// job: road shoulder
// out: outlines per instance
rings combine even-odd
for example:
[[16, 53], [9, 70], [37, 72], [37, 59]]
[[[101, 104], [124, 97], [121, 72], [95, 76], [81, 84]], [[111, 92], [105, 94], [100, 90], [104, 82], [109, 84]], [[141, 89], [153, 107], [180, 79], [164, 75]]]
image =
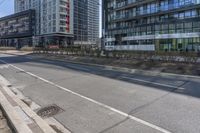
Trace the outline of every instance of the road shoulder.
[[[46, 121], [41, 118], [24, 102], [15, 94], [13, 93], [9, 87], [11, 87], [10, 83], [4, 78], [0, 75], [0, 103], [2, 107], [2, 108], [6, 114], [8, 119], [9, 122], [10, 120], [11, 125], [15, 132], [20, 133], [58, 133], [54, 130], [53, 130], [51, 126]], [[69, 131], [65, 131], [67, 130], [64, 131], [60, 133], [69, 133]]]

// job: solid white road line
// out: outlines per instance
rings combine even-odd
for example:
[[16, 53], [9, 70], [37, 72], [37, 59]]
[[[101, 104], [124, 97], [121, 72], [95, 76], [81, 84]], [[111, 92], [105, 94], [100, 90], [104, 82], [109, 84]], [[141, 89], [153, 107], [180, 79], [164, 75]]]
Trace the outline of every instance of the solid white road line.
[[82, 98], [87, 100], [100, 106], [110, 110], [123, 116], [126, 117], [130, 118], [130, 119], [142, 124], [159, 131], [163, 133], [173, 133], [163, 128], [153, 124], [141, 119], [134, 116], [128, 114], [112, 107], [108, 105], [101, 103], [90, 98], [82, 95], [78, 93], [72, 91], [59, 85], [45, 79], [41, 77], [29, 72], [22, 69], [14, 65], [10, 64], [3, 60], [0, 60], [0, 62], [2, 62], [9, 65], [14, 68], [25, 73], [34, 77], [43, 81], [44, 82], [45, 82], [58, 88], [65, 91]]
[[181, 90], [186, 89], [181, 87], [169, 85], [160, 83], [158, 83], [150, 81], [139, 79], [134, 78], [125, 76], [121, 76], [120, 78], [132, 80], [141, 82], [155, 85], [166, 87], [176, 89], [183, 89]]

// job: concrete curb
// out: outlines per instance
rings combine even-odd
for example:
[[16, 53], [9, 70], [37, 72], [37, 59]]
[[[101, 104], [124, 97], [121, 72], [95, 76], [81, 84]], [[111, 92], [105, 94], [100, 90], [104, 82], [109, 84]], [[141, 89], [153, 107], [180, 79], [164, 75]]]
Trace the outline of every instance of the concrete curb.
[[[1, 85], [3, 89], [18, 105], [33, 121], [37, 124], [44, 133], [56, 133], [47, 123], [34, 112], [22, 101], [6, 86], [8, 86], [10, 85], [8, 81], [1, 76], [0, 77]], [[14, 110], [11, 104], [4, 99], [1, 98], [4, 97], [2, 93], [0, 91], [0, 99], [3, 99], [0, 102], [3, 103], [3, 108], [8, 115], [12, 115], [9, 117], [10, 121], [13, 121], [13, 127], [17, 129], [17, 133], [32, 133], [32, 132], [28, 126], [21, 120], [20, 122], [20, 117], [15, 113], [13, 112]]]
[[[22, 100], [24, 101], [22, 102], [28, 103], [28, 104], [32, 111], [33, 110], [37, 110], [41, 109], [41, 106], [36, 103], [27, 97], [24, 96], [22, 92], [20, 92], [17, 88], [13, 87], [12, 88], [11, 90]], [[59, 122], [54, 118], [52, 117], [48, 118], [46, 118], [44, 119], [46, 123], [52, 127], [53, 125], [56, 130], [59, 130], [60, 133], [70, 133], [72, 132], [68, 130], [70, 129], [66, 129], [66, 127], [65, 127]]]
[[8, 119], [10, 119], [7, 121], [10, 121], [12, 127], [15, 131], [17, 133], [32, 133], [32, 132], [22, 119], [20, 117], [14, 110], [15, 110], [14, 108], [6, 98], [0, 90], [0, 103], [3, 109], [3, 110], [6, 114]]

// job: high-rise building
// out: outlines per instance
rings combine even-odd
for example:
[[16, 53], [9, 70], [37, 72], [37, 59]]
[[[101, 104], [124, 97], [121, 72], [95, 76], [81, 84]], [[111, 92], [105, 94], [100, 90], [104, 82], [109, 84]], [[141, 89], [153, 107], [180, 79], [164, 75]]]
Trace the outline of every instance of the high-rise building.
[[72, 44], [73, 38], [73, 31], [74, 33], [73, 24], [73, 0], [15, 0], [15, 13], [20, 12], [29, 9], [34, 9], [36, 13], [36, 32], [34, 37], [35, 43], [36, 44], [42, 44], [40, 43], [51, 45], [59, 45], [63, 46]]
[[74, 44], [81, 45], [87, 45], [96, 44], [99, 38], [99, 0], [74, 0]]
[[88, 0], [88, 15], [87, 13], [88, 17], [88, 41], [93, 44], [97, 44], [96, 43], [99, 39], [99, 20], [100, 22], [99, 15], [99, 7], [101, 4], [100, 5], [99, 0]]
[[[72, 40], [72, 36], [75, 44], [80, 45], [87, 45], [96, 44], [97, 41], [99, 37], [99, 0], [15, 0], [15, 12], [18, 12], [23, 11], [29, 9], [35, 9], [36, 15], [36, 37], [37, 43], [41, 41], [44, 42], [57, 44], [60, 39], [65, 41], [60, 41], [66, 43], [66, 41], [71, 44], [73, 43]], [[54, 41], [57, 40], [57, 42]]]
[[87, 0], [74, 0], [74, 41], [75, 41], [74, 43], [78, 45], [79, 44], [86, 44], [88, 41], [88, 25], [87, 27], [88, 21], [87, 17], [88, 15], [88, 9]]
[[103, 0], [103, 10], [105, 14], [105, 21], [103, 27], [105, 26], [105, 48], [109, 50], [130, 50], [153, 51], [200, 51], [200, 0]]

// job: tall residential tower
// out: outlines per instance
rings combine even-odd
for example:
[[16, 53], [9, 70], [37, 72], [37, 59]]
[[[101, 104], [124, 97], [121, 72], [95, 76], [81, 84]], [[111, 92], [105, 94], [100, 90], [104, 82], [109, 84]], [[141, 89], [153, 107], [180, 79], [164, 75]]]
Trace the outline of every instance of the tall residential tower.
[[99, 38], [99, 5], [99, 0], [74, 0], [74, 43], [78, 45], [89, 45], [96, 44], [96, 43]]
[[34, 38], [35, 42], [35, 44], [39, 44], [58, 45], [64, 46], [72, 44], [73, 38], [73, 30], [74, 32], [73, 25], [73, 0], [15, 0], [15, 13], [30, 9], [34, 9], [36, 13], [36, 30]]
[[104, 0], [103, 3], [104, 3], [105, 21], [105, 45], [106, 49], [111, 50], [130, 50], [153, 51], [200, 51], [200, 0]]
[[99, 0], [15, 0], [15, 12], [19, 12], [30, 9], [34, 9], [36, 13], [36, 37], [35, 35], [36, 40], [36, 44], [43, 42], [50, 44], [61, 44], [65, 43], [69, 44], [86, 45], [96, 44], [96, 43], [99, 38]]

